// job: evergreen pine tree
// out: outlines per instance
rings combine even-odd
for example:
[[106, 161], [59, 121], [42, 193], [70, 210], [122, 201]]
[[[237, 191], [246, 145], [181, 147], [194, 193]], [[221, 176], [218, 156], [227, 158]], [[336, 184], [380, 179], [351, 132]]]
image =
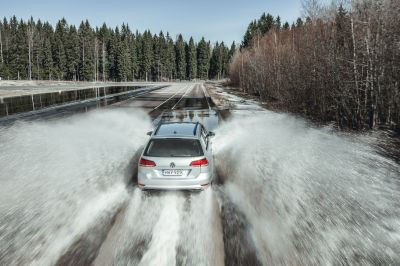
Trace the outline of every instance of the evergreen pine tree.
[[255, 21], [251, 21], [245, 33], [244, 38], [242, 42], [242, 47], [246, 47], [250, 46], [252, 40], [257, 31], [257, 22]]
[[160, 38], [156, 35], [154, 35], [153, 38], [153, 55], [154, 57], [152, 61], [153, 61], [152, 68], [152, 75], [155, 79], [155, 80], [159, 81], [161, 77], [160, 78], [161, 74], [161, 49]]
[[29, 54], [27, 38], [27, 25], [24, 21], [20, 20], [17, 30], [16, 46], [17, 48], [17, 58], [16, 62], [17, 64], [17, 78], [20, 79], [28, 79]]
[[143, 37], [141, 33], [137, 31], [136, 30], [135, 36], [136, 44], [136, 48], [137, 62], [138, 62], [137, 66], [137, 70], [136, 75], [137, 79], [142, 79], [142, 72], [143, 74], [141, 60], [142, 59], [142, 55], [143, 47], [142, 49], [143, 44], [143, 40], [142, 42]]
[[303, 25], [304, 24], [302, 19], [300, 18], [298, 18], [296, 22], [296, 27], [302, 27]]
[[1, 49], [0, 70], [0, 77], [3, 79], [8, 79], [10, 75], [9, 71], [8, 56], [8, 46], [5, 45], [5, 40], [10, 38], [9, 37], [9, 24], [6, 18], [4, 18], [3, 21], [0, 26], [0, 35]]
[[78, 33], [80, 41], [80, 65], [79, 72], [80, 80], [86, 80], [84, 81], [94, 80], [94, 64], [93, 60], [94, 56], [94, 44], [93, 31], [87, 19], [85, 22], [82, 22], [79, 28]]
[[106, 67], [108, 71], [107, 75], [109, 80], [113, 80], [114, 82], [117, 78], [116, 69], [116, 57], [117, 52], [119, 35], [119, 30], [117, 26], [115, 30], [116, 31], [110, 31], [109, 41], [107, 46], [107, 50]]
[[168, 78], [169, 79], [173, 79], [175, 76], [176, 65], [175, 62], [175, 52], [174, 45], [173, 41], [168, 32], [167, 31], [166, 40], [166, 61], [165, 65], [166, 71], [166, 75]]
[[203, 37], [199, 43], [197, 49], [197, 72], [198, 78], [203, 79], [205, 79], [204, 80], [208, 78], [208, 74], [209, 68], [210, 58], [209, 43], [207, 43]]
[[197, 76], [197, 64], [196, 47], [193, 38], [191, 37], [189, 41], [187, 56], [187, 67], [188, 73], [187, 75], [189, 80], [192, 80], [196, 78]]
[[216, 78], [218, 76], [219, 68], [220, 68], [219, 64], [219, 60], [218, 56], [219, 52], [218, 53], [219, 47], [219, 43], [217, 42], [214, 47], [212, 51], [211, 59], [210, 60], [210, 65], [209, 78], [212, 79]]
[[116, 36], [117, 43], [116, 56], [116, 71], [117, 79], [120, 81], [128, 81], [128, 75], [132, 74], [131, 73], [131, 59], [129, 45], [130, 31], [128, 26], [123, 24], [122, 27], [121, 31], [121, 35]]
[[78, 78], [78, 69], [80, 53], [79, 48], [79, 40], [77, 30], [75, 26], [70, 26], [66, 41], [65, 42], [66, 65], [66, 78], [70, 80], [77, 80]]
[[229, 52], [229, 58], [231, 59], [235, 53], [237, 48], [236, 49], [236, 45], [235, 41], [233, 41]]
[[222, 56], [222, 64], [221, 77], [219, 78], [225, 78], [227, 77], [229, 73], [230, 57], [230, 50], [222, 41], [222, 52], [221, 50]]
[[164, 79], [166, 75], [166, 71], [167, 55], [168, 49], [166, 39], [162, 31], [159, 33], [158, 40], [157, 64], [159, 77], [158, 75], [157, 79], [160, 80], [160, 81]]
[[56, 78], [60, 80], [61, 80], [65, 79], [67, 70], [67, 60], [65, 52], [65, 48], [64, 45], [66, 44], [68, 31], [68, 26], [66, 21], [64, 18], [57, 22], [53, 41], [53, 62], [54, 62]]
[[107, 58], [107, 53], [108, 55], [107, 49], [110, 37], [110, 29], [108, 29], [106, 24], [104, 22], [102, 26], [100, 29], [98, 34], [99, 42], [99, 52], [100, 50], [99, 57], [99, 64], [100, 80], [105, 81], [109, 79], [108, 63]]
[[43, 70], [44, 78], [50, 80], [54, 79], [53, 78], [53, 61], [52, 50], [51, 45], [50, 38], [46, 38], [44, 42], [43, 57], [42, 55], [43, 60], [42, 67], [43, 65]]
[[186, 78], [186, 67], [185, 48], [185, 44], [182, 35], [180, 34], [177, 39], [175, 47], [176, 53], [176, 68], [177, 78], [181, 80], [187, 79]]
[[132, 32], [131, 36], [129, 48], [130, 50], [131, 71], [131, 77], [132, 81], [135, 80], [138, 73], [138, 65], [137, 46], [137, 41], [135, 36]]
[[44, 36], [43, 30], [43, 26], [42, 21], [38, 20], [35, 26], [35, 33], [33, 39], [33, 43], [34, 43], [33, 47], [32, 56], [32, 79], [37, 79], [35, 80], [44, 79], [40, 76], [42, 76], [42, 68], [41, 64], [42, 60], [41, 56], [43, 53], [44, 41], [43, 34]]
[[280, 16], [277, 16], [276, 20], [275, 21], [275, 25], [278, 30], [282, 29], [281, 28], [281, 20]]
[[16, 44], [17, 33], [18, 23], [17, 19], [14, 15], [10, 20], [9, 25], [9, 43], [15, 45], [10, 45], [10, 46], [7, 53], [7, 58], [6, 62], [8, 66], [9, 70], [8, 72], [9, 76], [8, 75], [7, 79], [17, 79], [18, 72], [17, 67], [18, 64], [17, 61], [18, 54], [19, 52], [15, 44]]
[[150, 72], [152, 64], [153, 55], [152, 42], [152, 36], [150, 32], [151, 31], [145, 31], [142, 37], [141, 52], [140, 67], [141, 65], [141, 78], [147, 81], [152, 78], [150, 76]]
[[288, 22], [285, 22], [283, 26], [283, 29], [286, 30], [290, 28], [290, 26]]
[[[258, 29], [260, 30], [261, 34], [265, 34], [269, 32], [269, 30], [271, 30], [275, 23], [274, 17], [270, 14], [265, 15], [265, 14], [262, 15], [258, 22]], [[280, 21], [280, 18], [279, 19]]]

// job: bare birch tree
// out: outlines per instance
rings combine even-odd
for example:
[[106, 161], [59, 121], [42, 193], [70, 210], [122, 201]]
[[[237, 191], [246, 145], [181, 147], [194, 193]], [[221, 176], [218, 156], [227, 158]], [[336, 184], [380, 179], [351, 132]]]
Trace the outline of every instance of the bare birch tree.
[[374, 128], [380, 126], [389, 126], [393, 128], [400, 128], [400, 18], [400, 2], [395, 0], [368, 0], [338, 1], [327, 7], [316, 0], [303, 0], [304, 13], [307, 18], [304, 24], [301, 20], [291, 28], [281, 29], [275, 28], [261, 36], [256, 36], [251, 40], [249, 48], [243, 48], [233, 58], [230, 71], [231, 82], [240, 87], [244, 92], [259, 95], [262, 99], [288, 110], [306, 115], [321, 121], [335, 121], [339, 127], [360, 128]]

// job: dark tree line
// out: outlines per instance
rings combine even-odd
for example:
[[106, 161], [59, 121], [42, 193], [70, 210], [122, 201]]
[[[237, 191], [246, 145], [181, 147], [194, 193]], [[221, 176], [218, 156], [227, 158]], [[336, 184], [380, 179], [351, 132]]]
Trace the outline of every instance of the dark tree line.
[[314, 0], [305, 0], [305, 6], [308, 16], [306, 20], [298, 19], [296, 24], [280, 26], [280, 21], [269, 15], [251, 23], [244, 37], [241, 50], [234, 57], [230, 70], [231, 83], [241, 87], [246, 92], [258, 95], [263, 99], [268, 100], [285, 109], [312, 117], [321, 121], [335, 121], [339, 126], [358, 129], [363, 128], [374, 128], [381, 125], [400, 128], [400, 2], [395, 0], [363, 0], [351, 1], [345, 6], [340, 5], [327, 7]]
[[0, 23], [0, 75], [1, 79], [56, 80], [92, 81], [122, 81], [145, 80], [162, 81], [171, 80], [214, 79], [225, 78], [228, 74], [229, 62], [236, 48], [234, 42], [230, 48], [223, 43], [212, 44], [203, 38], [196, 44], [192, 37], [187, 43], [181, 35], [177, 35], [175, 42], [168, 33], [160, 32], [157, 36], [149, 31], [141, 32], [132, 32], [128, 25], [124, 24], [120, 27], [113, 29], [104, 24], [99, 28], [92, 28], [88, 21], [81, 22], [78, 28], [74, 25], [69, 25], [65, 19], [59, 20], [54, 28], [48, 22], [34, 21], [31, 17], [29, 21], [18, 20], [14, 15], [9, 21], [5, 18]]

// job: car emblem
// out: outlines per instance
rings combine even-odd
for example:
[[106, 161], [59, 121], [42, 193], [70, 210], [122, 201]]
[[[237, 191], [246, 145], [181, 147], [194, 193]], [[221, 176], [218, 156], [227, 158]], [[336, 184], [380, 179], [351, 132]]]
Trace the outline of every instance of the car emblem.
[[171, 168], [174, 168], [175, 167], [175, 163], [173, 162], [171, 162], [170, 165]]

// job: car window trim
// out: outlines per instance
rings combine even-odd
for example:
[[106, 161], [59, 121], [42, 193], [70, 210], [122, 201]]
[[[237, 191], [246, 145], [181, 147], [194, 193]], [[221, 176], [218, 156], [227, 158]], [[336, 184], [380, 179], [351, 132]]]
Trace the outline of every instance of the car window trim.
[[190, 139], [199, 142], [201, 154], [193, 156], [194, 155], [186, 156], [160, 156], [150, 155], [148, 154], [148, 150], [153, 141], [158, 140], [164, 140], [179, 139], [184, 140], [187, 138], [163, 138], [159, 139], [157, 138], [154, 138], [150, 139], [143, 153], [144, 156], [149, 157], [166, 158], [170, 157], [177, 158], [189, 158], [194, 157], [192, 158], [198, 157], [205, 156], [205, 151], [204, 153], [203, 147], [200, 140], [196, 138]]

